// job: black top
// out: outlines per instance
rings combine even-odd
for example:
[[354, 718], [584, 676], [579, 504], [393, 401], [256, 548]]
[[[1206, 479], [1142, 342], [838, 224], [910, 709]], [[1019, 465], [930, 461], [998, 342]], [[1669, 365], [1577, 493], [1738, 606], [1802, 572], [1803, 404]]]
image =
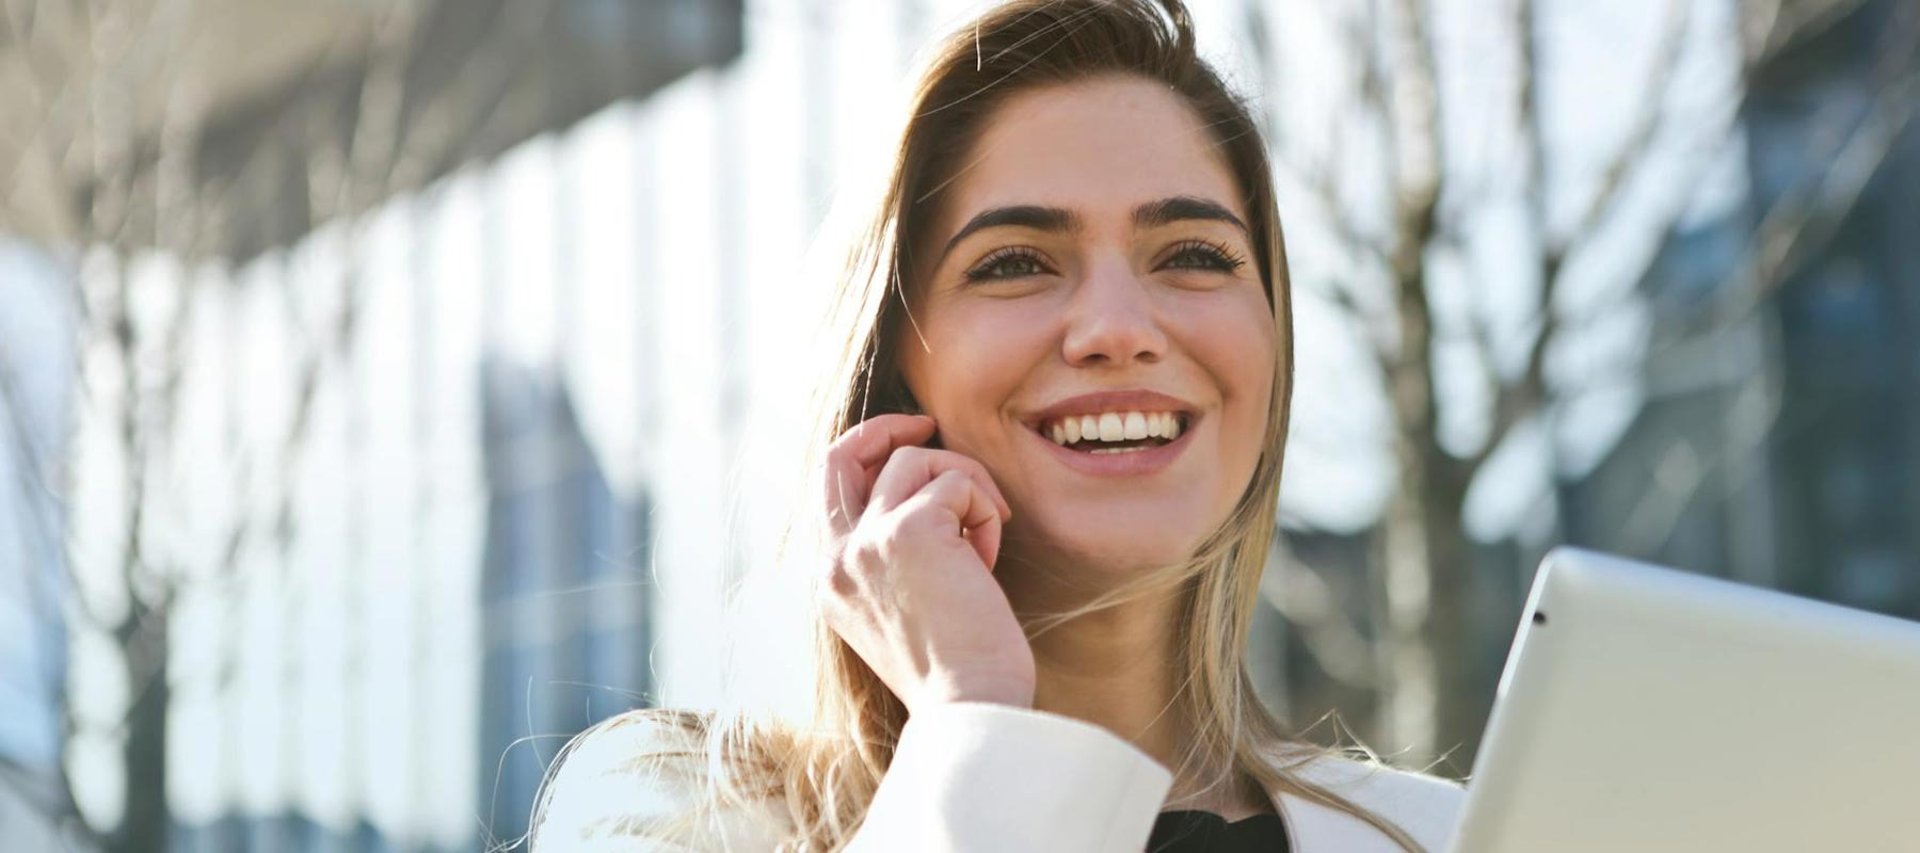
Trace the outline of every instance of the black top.
[[1257, 815], [1229, 823], [1218, 813], [1193, 810], [1161, 811], [1152, 829], [1147, 849], [1148, 853], [1286, 853], [1290, 850], [1284, 825], [1279, 815], [1270, 813]]

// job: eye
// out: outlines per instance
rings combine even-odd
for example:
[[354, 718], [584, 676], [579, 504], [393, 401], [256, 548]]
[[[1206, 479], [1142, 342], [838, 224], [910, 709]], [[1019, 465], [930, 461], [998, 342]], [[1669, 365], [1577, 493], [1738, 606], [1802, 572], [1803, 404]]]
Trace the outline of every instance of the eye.
[[1189, 240], [1177, 244], [1162, 267], [1176, 269], [1207, 270], [1232, 273], [1245, 265], [1245, 259], [1223, 245], [1203, 240]]
[[967, 281], [1001, 280], [1014, 279], [1045, 274], [1051, 271], [1033, 250], [1022, 247], [1009, 247], [995, 251], [965, 273]]

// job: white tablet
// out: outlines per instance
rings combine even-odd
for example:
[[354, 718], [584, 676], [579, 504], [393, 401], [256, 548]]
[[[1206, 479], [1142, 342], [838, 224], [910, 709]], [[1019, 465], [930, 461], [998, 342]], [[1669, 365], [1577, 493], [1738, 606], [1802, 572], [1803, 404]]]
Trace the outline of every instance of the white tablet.
[[1453, 850], [1462, 853], [1612, 853], [1662, 851], [1913, 853], [1920, 850], [1920, 624], [1582, 551], [1562, 548], [1549, 554], [1541, 567], [1503, 674]]

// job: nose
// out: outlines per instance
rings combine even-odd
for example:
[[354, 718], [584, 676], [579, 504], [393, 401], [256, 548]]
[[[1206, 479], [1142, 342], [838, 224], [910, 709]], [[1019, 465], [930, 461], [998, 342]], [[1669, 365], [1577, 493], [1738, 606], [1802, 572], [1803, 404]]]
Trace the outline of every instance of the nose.
[[1158, 320], [1146, 282], [1136, 275], [1124, 259], [1116, 259], [1091, 266], [1086, 279], [1075, 289], [1069, 308], [1062, 354], [1069, 364], [1076, 366], [1118, 366], [1136, 363], [1149, 364], [1159, 361], [1167, 351], [1167, 337]]

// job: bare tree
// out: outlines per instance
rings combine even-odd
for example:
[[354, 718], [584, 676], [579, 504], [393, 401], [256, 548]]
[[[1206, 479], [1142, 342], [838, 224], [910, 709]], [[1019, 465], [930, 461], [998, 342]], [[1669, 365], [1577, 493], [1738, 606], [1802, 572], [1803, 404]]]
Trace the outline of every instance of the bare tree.
[[[120, 744], [126, 812], [119, 826], [102, 834], [113, 850], [159, 849], [168, 837], [166, 733], [171, 691], [185, 676], [170, 669], [171, 613], [189, 583], [204, 583], [233, 603], [262, 573], [241, 571], [249, 553], [285, 561], [296, 539], [295, 474], [308, 447], [323, 389], [343, 383], [357, 337], [366, 277], [360, 266], [369, 210], [469, 162], [492, 157], [536, 133], [575, 121], [616, 98], [671, 80], [690, 56], [738, 51], [723, 28], [667, 54], [652, 13], [602, 14], [596, 21], [628, 29], [584, 36], [558, 17], [559, 3], [500, 0], [316, 6], [289, 2], [225, 5], [206, 0], [0, 0], [0, 176], [0, 227], [65, 255], [73, 274], [85, 355], [75, 374], [89, 455], [107, 461], [87, 481], [50, 484], [61, 496], [101, 485], [99, 471], [113, 471], [115, 510], [74, 520], [88, 531], [71, 549], [77, 571], [71, 630], [107, 637], [125, 667], [131, 698], [125, 713], [108, 722], [72, 719], [71, 726]], [[188, 332], [222, 269], [292, 243], [332, 221], [343, 261], [318, 314], [283, 276], [291, 411], [273, 436], [233, 450], [217, 467], [231, 477], [236, 509], [207, 525], [220, 545], [216, 566], [189, 579], [179, 556], [168, 550], [171, 474], [178, 474], [179, 414]], [[232, 679], [241, 649], [230, 643], [212, 679], [219, 690]], [[137, 281], [132, 269], [157, 257], [173, 271], [163, 282]]]
[[[176, 433], [186, 334], [198, 299], [203, 264], [223, 248], [220, 227], [251, 187], [237, 186], [219, 195], [197, 174], [206, 106], [187, 65], [200, 38], [192, 0], [93, 3], [15, 2], [7, 4], [5, 40], [25, 71], [4, 78], [11, 101], [34, 109], [19, 125], [5, 168], [17, 178], [3, 208], [9, 227], [70, 253], [83, 343], [79, 421], [103, 425], [112, 445], [89, 448], [117, 463], [115, 530], [101, 531], [102, 518], [77, 519], [94, 535], [113, 539], [111, 573], [76, 549], [67, 561], [77, 572], [66, 608], [73, 630], [108, 637], [124, 669], [129, 698], [118, 722], [106, 727], [68, 715], [69, 738], [90, 730], [120, 744], [124, 811], [117, 826], [100, 829], [99, 841], [111, 850], [164, 850], [171, 829], [166, 790], [172, 608], [188, 580], [171, 553], [153, 544], [167, 537], [155, 509], [171, 503], [162, 477]], [[400, 72], [411, 10], [396, 4], [366, 31], [367, 70], [343, 146], [294, 150], [306, 164], [310, 222], [356, 213], [382, 196], [396, 164]], [[297, 353], [295, 411], [269, 460], [241, 460], [232, 470], [242, 480], [250, 463], [293, 465], [304, 442], [316, 391], [353, 336], [353, 270], [348, 267], [337, 312]], [[224, 557], [213, 582], [231, 587], [247, 582], [237, 573], [237, 557], [250, 539], [266, 538], [284, 549], [290, 537], [291, 484], [284, 477], [265, 512], [238, 511], [226, 521]], [[164, 294], [137, 294], [130, 266], [141, 252], [162, 254], [175, 271]], [[249, 158], [286, 153], [263, 148], [240, 153]], [[73, 494], [73, 483], [49, 483], [57, 494]], [[217, 679], [231, 679], [232, 658]], [[226, 164], [246, 175], [248, 164]]]
[[[1375, 692], [1379, 703], [1369, 734], [1418, 759], [1437, 759], [1476, 742], [1491, 697], [1472, 594], [1478, 545], [1467, 531], [1468, 495], [1486, 478], [1490, 461], [1525, 430], [1552, 430], [1587, 377], [1556, 378], [1551, 364], [1600, 309], [1568, 307], [1567, 283], [1609, 255], [1609, 304], [1624, 303], [1647, 272], [1652, 256], [1621, 259], [1618, 237], [1625, 231], [1654, 246], [1673, 234], [1695, 197], [1694, 188], [1650, 185], [1707, 171], [1734, 143], [1749, 82], [1773, 57], [1857, 10], [1861, 2], [1751, 3], [1739, 9], [1738, 31], [1706, 34], [1742, 46], [1729, 79], [1705, 89], [1683, 72], [1701, 40], [1702, 4], [1683, 0], [1665, 2], [1649, 56], [1628, 84], [1642, 94], [1617, 141], [1587, 180], [1568, 179], [1565, 161], [1591, 153], [1595, 143], [1554, 134], [1546, 114], [1573, 109], [1544, 87], [1560, 61], [1546, 16], [1565, 17], [1567, 4], [1515, 0], [1470, 22], [1476, 48], [1502, 44], [1512, 87], [1503, 109], [1455, 100], [1445, 59], [1464, 49], [1437, 37], [1436, 28], [1466, 14], [1428, 0], [1366, 0], [1338, 6], [1343, 53], [1359, 66], [1351, 93], [1330, 121], [1336, 140], [1325, 159], [1302, 159], [1283, 138], [1277, 168], [1313, 209], [1288, 211], [1331, 236], [1335, 255], [1353, 260], [1351, 277], [1299, 283], [1346, 315], [1368, 338], [1391, 415], [1390, 451], [1397, 482], [1375, 529], [1370, 651], [1356, 658], [1359, 632], [1318, 594], [1305, 603], [1274, 595], [1333, 673]], [[1744, 260], [1723, 291], [1708, 336], [1743, 323], [1831, 236], [1911, 120], [1915, 102], [1914, 15], [1904, 14], [1905, 38], [1888, 38], [1877, 98], [1863, 119], [1836, 118], [1829, 149], [1807, 152], [1809, 162], [1825, 164], [1807, 184], [1758, 216]], [[1499, 269], [1478, 266], [1465, 230], [1473, 220], [1502, 205], [1524, 211], [1528, 232], [1501, 242]], [[1472, 171], [1455, 155], [1464, 111], [1474, 111], [1511, 145], [1488, 166]], [[1456, 406], [1474, 406], [1485, 433], [1473, 448], [1450, 442], [1442, 419]], [[1469, 269], [1467, 309], [1442, 310], [1446, 265]], [[1357, 174], [1339, 158], [1373, 148], [1385, 153], [1380, 175]], [[1525, 302], [1525, 327], [1504, 326], [1488, 305], [1496, 300]], [[1449, 373], [1487, 391], [1484, 404], [1442, 394]], [[1546, 530], [1562, 529], [1551, 492], [1537, 502]], [[1467, 368], [1445, 351], [1465, 340], [1475, 354]], [[1259, 5], [1251, 5], [1252, 31], [1268, 30]], [[1455, 772], [1464, 770], [1470, 755], [1452, 758]], [[1753, 445], [1765, 435], [1765, 426], [1743, 439]], [[1623, 371], [1645, 370], [1643, 356]]]

